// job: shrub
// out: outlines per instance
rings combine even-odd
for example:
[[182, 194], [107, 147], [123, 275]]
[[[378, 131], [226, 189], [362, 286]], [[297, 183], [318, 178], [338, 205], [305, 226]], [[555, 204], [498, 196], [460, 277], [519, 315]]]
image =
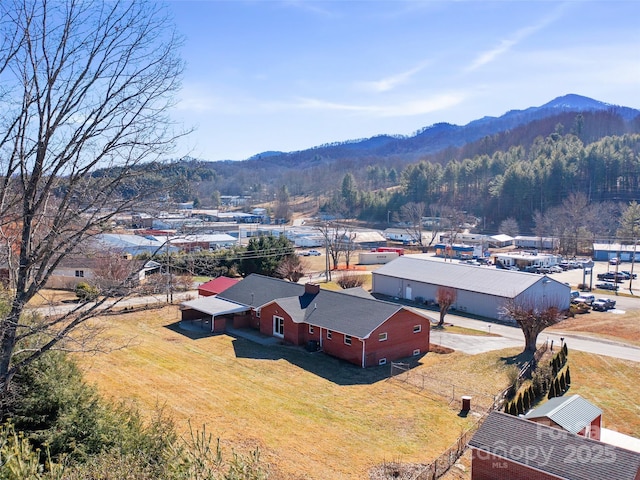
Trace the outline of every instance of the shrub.
[[89, 301], [93, 300], [97, 298], [99, 294], [98, 288], [89, 284], [85, 282], [79, 282], [75, 288], [75, 293], [80, 301]]
[[516, 365], [512, 365], [507, 369], [506, 373], [509, 384], [508, 398], [513, 398], [517, 392], [519, 388], [521, 381], [519, 377], [519, 370]]
[[555, 383], [556, 382], [552, 383], [548, 393], [548, 399], [551, 399], [557, 396], [558, 396], [555, 387]]
[[349, 275], [344, 275], [340, 277], [337, 281], [338, 285], [344, 289], [357, 287], [361, 287], [365, 283], [367, 279], [364, 275], [354, 274]]
[[567, 366], [565, 374], [565, 381], [567, 386], [570, 386], [571, 383], [570, 372], [569, 366]]
[[518, 395], [517, 402], [517, 414], [523, 414], [525, 411], [522, 395]]

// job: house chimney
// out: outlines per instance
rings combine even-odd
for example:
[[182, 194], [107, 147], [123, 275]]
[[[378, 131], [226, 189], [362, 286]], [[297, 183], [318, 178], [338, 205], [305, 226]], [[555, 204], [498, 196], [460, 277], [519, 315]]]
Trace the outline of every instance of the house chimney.
[[318, 294], [320, 290], [320, 285], [316, 283], [306, 283], [305, 286], [305, 293], [312, 294]]

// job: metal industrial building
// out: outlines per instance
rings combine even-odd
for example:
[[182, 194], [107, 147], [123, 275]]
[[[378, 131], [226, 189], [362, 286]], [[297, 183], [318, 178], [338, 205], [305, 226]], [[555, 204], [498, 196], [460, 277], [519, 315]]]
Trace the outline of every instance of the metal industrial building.
[[435, 302], [439, 287], [450, 287], [456, 291], [456, 299], [452, 308], [458, 311], [493, 319], [505, 319], [503, 308], [506, 302], [512, 301], [526, 305], [531, 304], [544, 308], [554, 306], [562, 310], [568, 309], [570, 304], [570, 286], [543, 275], [463, 264], [409, 255], [405, 255], [394, 260], [372, 272], [372, 293], [385, 295], [414, 301]]

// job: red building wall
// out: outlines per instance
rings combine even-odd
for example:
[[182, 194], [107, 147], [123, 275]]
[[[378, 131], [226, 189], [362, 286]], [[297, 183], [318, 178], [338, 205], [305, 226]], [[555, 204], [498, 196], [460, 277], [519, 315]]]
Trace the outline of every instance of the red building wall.
[[322, 342], [322, 348], [325, 353], [342, 359], [362, 367], [362, 341], [355, 337], [351, 337], [351, 345], [345, 344], [345, 335], [335, 332], [331, 332], [331, 339], [328, 338], [328, 332], [326, 329], [322, 329], [322, 333], [323, 337]]
[[562, 477], [560, 477], [529, 468], [524, 465], [519, 464], [474, 448], [472, 448], [472, 463], [471, 480], [556, 480]]
[[[261, 308], [259, 324], [259, 329], [262, 334], [274, 336], [274, 316], [284, 317], [284, 336], [283, 341], [292, 345], [305, 346], [311, 340], [318, 341], [326, 353], [362, 367], [363, 346], [361, 342], [365, 342], [365, 367], [376, 366], [383, 357], [387, 362], [411, 356], [417, 351], [421, 354], [427, 353], [429, 348], [429, 341], [430, 323], [428, 319], [408, 310], [401, 310], [390, 318], [384, 324], [374, 331], [370, 338], [362, 340], [351, 336], [351, 344], [345, 343], [345, 335], [338, 332], [332, 332], [329, 340], [327, 330], [313, 325], [313, 333], [310, 332], [309, 325], [304, 323], [295, 323], [287, 313], [275, 301]], [[384, 341], [379, 341], [378, 333], [386, 333], [388, 338]], [[415, 326], [420, 326], [420, 332], [414, 333]]]
[[[413, 355], [417, 349], [421, 355], [427, 353], [429, 349], [430, 335], [430, 320], [408, 310], [401, 310], [376, 329], [366, 341], [365, 351], [366, 359], [366, 366], [378, 365], [381, 358], [389, 362]], [[379, 334], [387, 333], [387, 340], [379, 341]], [[414, 327], [420, 326], [420, 332], [414, 333]]]

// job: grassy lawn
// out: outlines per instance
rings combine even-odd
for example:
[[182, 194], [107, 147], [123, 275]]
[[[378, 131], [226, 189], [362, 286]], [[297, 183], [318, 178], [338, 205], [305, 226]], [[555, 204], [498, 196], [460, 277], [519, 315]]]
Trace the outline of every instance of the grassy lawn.
[[[264, 460], [279, 474], [276, 478], [334, 479], [366, 478], [368, 469], [385, 461], [428, 462], [453, 443], [459, 434], [473, 423], [475, 419], [458, 417], [459, 404], [449, 405], [441, 396], [428, 394], [403, 382], [388, 380], [389, 366], [364, 370], [325, 356], [290, 347], [262, 347], [251, 342], [226, 336], [188, 336], [169, 326], [178, 320], [177, 307], [141, 313], [135, 313], [109, 318], [109, 340], [113, 347], [130, 343], [127, 347], [99, 355], [78, 357], [89, 381], [96, 383], [105, 396], [136, 402], [144, 412], [150, 412], [163, 405], [171, 412], [179, 429], [186, 432], [189, 420], [195, 429], [206, 423], [207, 431], [220, 438], [226, 447], [245, 451], [259, 446]], [[452, 359], [451, 355], [427, 354], [417, 370], [443, 373]], [[473, 369], [473, 362], [467, 361], [465, 368]]]
[[600, 312], [592, 311], [587, 314], [576, 316], [563, 321], [555, 326], [549, 328], [550, 331], [562, 331], [579, 333], [613, 340], [622, 341], [640, 346], [640, 311], [634, 310], [621, 314], [615, 314], [608, 312]]
[[[452, 444], [477, 418], [458, 416], [461, 395], [471, 395], [473, 407], [483, 406], [506, 385], [509, 365], [518, 362], [520, 349], [509, 349], [471, 356], [458, 352], [446, 354], [429, 354], [419, 359], [409, 373], [389, 380], [389, 366], [363, 370], [325, 356], [290, 347], [262, 347], [251, 342], [223, 335], [209, 336], [187, 335], [173, 327], [178, 318], [177, 307], [107, 318], [111, 347], [128, 346], [105, 354], [78, 356], [89, 382], [95, 382], [104, 395], [110, 398], [134, 402], [147, 414], [163, 405], [172, 414], [178, 428], [186, 434], [189, 421], [196, 430], [203, 425], [228, 448], [245, 452], [259, 446], [262, 457], [277, 479], [366, 479], [369, 468], [384, 462], [427, 463]], [[568, 394], [579, 394], [602, 409], [604, 426], [640, 438], [640, 407], [636, 398], [640, 373], [636, 363], [570, 351], [572, 386]]]
[[[485, 336], [498, 337], [501, 335], [492, 334], [487, 331], [475, 329], [453, 325], [447, 325], [446, 323], [443, 327], [433, 326], [431, 328], [432, 333], [441, 332], [459, 334], [463, 335], [480, 336]], [[434, 316], [437, 316], [439, 313], [435, 312]]]

